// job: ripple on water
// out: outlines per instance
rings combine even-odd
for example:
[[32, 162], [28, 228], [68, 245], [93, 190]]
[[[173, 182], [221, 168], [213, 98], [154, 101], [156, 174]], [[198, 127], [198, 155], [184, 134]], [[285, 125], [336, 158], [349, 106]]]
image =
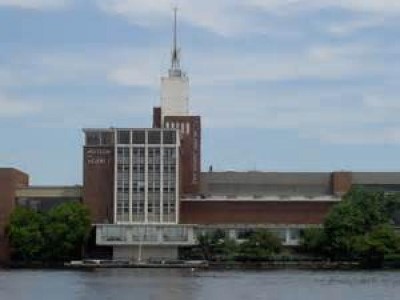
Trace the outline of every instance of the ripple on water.
[[75, 299], [84, 300], [94, 300], [111, 299], [126, 300], [158, 299], [169, 300], [208, 300], [215, 299], [220, 300], [253, 299], [286, 300], [292, 299], [301, 300], [335, 300], [339, 299], [364, 300], [368, 299], [391, 300], [400, 299], [400, 272], [378, 271], [310, 271], [288, 270], [266, 271], [200, 271], [165, 269], [103, 269], [89, 272], [69, 271], [31, 271], [27, 270], [5, 271], [0, 271], [0, 299], [15, 300], [44, 299], [71, 300]]

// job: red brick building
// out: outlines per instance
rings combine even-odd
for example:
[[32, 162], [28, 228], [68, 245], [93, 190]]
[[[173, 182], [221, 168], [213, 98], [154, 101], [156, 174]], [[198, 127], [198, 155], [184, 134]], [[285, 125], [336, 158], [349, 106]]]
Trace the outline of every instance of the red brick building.
[[9, 259], [9, 252], [8, 241], [5, 230], [8, 223], [10, 215], [15, 207], [15, 201], [17, 189], [20, 188], [27, 187], [29, 184], [29, 176], [25, 173], [13, 168], [0, 168], [0, 262], [7, 262]]
[[181, 190], [181, 194], [198, 194], [200, 187], [201, 159], [201, 120], [200, 116], [165, 116], [163, 122], [161, 119], [161, 108], [156, 106], [153, 110], [153, 128], [170, 128], [179, 129], [181, 140], [180, 154]]

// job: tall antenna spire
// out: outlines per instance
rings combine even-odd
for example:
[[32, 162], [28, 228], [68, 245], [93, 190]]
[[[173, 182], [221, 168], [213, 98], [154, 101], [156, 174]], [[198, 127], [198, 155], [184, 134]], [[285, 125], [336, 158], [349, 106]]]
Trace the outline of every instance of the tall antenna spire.
[[173, 46], [171, 58], [171, 67], [169, 71], [170, 76], [181, 76], [182, 74], [180, 67], [180, 49], [178, 49], [177, 44], [177, 12], [178, 8], [174, 6], [174, 14], [173, 35]]

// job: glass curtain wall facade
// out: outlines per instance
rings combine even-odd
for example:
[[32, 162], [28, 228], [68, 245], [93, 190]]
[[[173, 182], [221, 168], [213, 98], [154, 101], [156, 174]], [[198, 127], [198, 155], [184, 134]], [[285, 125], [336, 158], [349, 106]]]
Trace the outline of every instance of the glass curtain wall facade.
[[171, 129], [116, 129], [115, 140], [115, 151], [116, 155], [115, 164], [115, 194], [114, 198], [115, 210], [114, 223], [151, 223], [155, 224], [168, 223], [178, 223], [179, 175], [179, 144], [178, 131]]

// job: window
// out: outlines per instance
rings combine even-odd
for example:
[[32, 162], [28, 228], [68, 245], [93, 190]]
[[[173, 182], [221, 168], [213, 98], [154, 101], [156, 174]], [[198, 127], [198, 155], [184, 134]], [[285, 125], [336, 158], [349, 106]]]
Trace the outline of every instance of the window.
[[286, 238], [286, 230], [283, 228], [275, 228], [273, 229], [269, 229], [269, 231], [277, 237], [283, 242], [285, 242]]
[[118, 144], [130, 144], [130, 132], [128, 131], [118, 131]]
[[141, 130], [143, 131], [133, 131], [132, 134], [132, 143], [135, 144], [145, 144], [145, 131]]
[[185, 227], [166, 227], [164, 228], [163, 229], [163, 237], [164, 241], [186, 241], [188, 238], [188, 233]]
[[101, 137], [100, 135], [101, 140], [101, 144], [104, 145], [113, 145], [114, 143], [114, 136], [112, 132], [101, 132]]
[[236, 231], [237, 239], [247, 239], [253, 234], [254, 234], [255, 231], [252, 229], [239, 229]]
[[87, 132], [86, 135], [86, 145], [89, 146], [96, 146], [101, 145], [100, 134], [99, 132]]
[[148, 131], [148, 144], [160, 144], [161, 142], [160, 131]]
[[176, 144], [176, 132], [174, 131], [164, 131], [163, 134], [163, 143], [166, 144]]
[[290, 239], [293, 240], [298, 240], [300, 239], [300, 235], [301, 235], [300, 229], [295, 228], [291, 228], [290, 231]]
[[106, 226], [108, 227], [103, 227], [102, 232], [102, 236], [104, 240], [109, 241], [126, 241], [126, 233], [125, 228], [118, 226]]

